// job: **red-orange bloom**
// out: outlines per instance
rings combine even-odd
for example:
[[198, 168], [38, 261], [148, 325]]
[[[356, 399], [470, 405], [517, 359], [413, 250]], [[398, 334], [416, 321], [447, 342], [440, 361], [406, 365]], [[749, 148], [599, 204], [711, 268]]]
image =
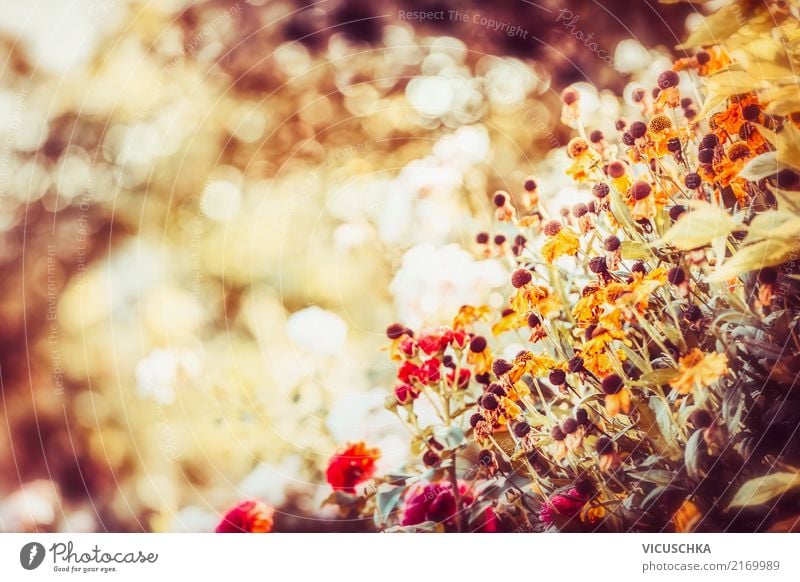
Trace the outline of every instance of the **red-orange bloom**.
[[273, 521], [274, 509], [260, 500], [256, 499], [241, 502], [227, 512], [216, 528], [216, 533], [267, 533], [273, 530]]
[[377, 448], [369, 449], [363, 442], [347, 445], [343, 451], [334, 455], [330, 460], [326, 473], [327, 480], [334, 490], [339, 490], [350, 493], [355, 493], [355, 486], [371, 478], [375, 471], [375, 463], [380, 457], [380, 452]]

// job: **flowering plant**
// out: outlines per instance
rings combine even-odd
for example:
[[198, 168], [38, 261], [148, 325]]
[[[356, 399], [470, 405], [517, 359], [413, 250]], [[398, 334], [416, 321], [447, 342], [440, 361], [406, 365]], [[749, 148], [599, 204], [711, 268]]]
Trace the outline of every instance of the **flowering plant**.
[[[552, 217], [540, 199], [538, 177], [527, 177], [517, 193], [498, 191], [489, 198], [495, 209], [496, 233], [477, 233], [476, 253], [506, 261], [513, 270], [504, 307], [463, 305], [449, 326], [417, 330], [396, 323], [387, 328], [390, 357], [397, 362], [397, 382], [386, 403], [411, 434], [411, 449], [417, 459], [404, 474], [379, 475], [359, 490], [353, 486], [369, 479], [377, 452], [358, 444], [333, 461], [327, 473], [343, 511], [373, 516], [376, 527], [389, 531], [787, 531], [797, 528], [796, 496], [800, 487], [797, 380], [800, 367], [798, 279], [795, 268], [800, 228], [800, 103], [793, 69], [799, 59], [794, 47], [800, 34], [795, 6], [788, 2], [748, 7], [749, 26], [732, 30], [726, 8], [710, 16], [681, 48], [694, 52], [660, 74], [655, 88], [632, 93], [640, 118], [618, 120], [614, 137], [583, 126], [580, 93], [569, 86], [562, 92], [562, 120], [577, 131], [564, 150], [571, 162], [566, 171], [585, 195], [584, 200]], [[695, 87], [704, 98], [699, 102], [681, 87]], [[422, 421], [421, 407], [434, 412], [435, 421]]]

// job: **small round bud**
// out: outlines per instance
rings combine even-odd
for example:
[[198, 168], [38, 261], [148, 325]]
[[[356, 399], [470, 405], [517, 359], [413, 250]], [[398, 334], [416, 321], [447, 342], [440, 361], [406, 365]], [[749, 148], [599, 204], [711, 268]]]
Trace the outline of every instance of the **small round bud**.
[[550, 372], [549, 377], [549, 382], [555, 386], [560, 386], [566, 383], [566, 375], [564, 371], [560, 369], [555, 369]]
[[592, 143], [597, 143], [604, 139], [604, 137], [603, 133], [599, 130], [595, 130], [590, 133], [590, 134], [589, 138]]
[[575, 481], [574, 488], [578, 494], [583, 497], [587, 497], [591, 495], [594, 490], [594, 486], [591, 480], [587, 477], [583, 477]]
[[668, 151], [674, 154], [681, 153], [681, 143], [679, 138], [675, 137], [667, 140], [666, 146]]
[[516, 288], [520, 288], [526, 285], [531, 282], [532, 278], [531, 272], [526, 269], [518, 269], [512, 274], [511, 281], [512, 285]]
[[713, 422], [712, 418], [708, 411], [699, 408], [691, 413], [689, 419], [696, 429], [701, 429], [709, 427]]
[[486, 388], [487, 393], [491, 393], [500, 398], [506, 396], [507, 393], [503, 386], [498, 383], [492, 383]]
[[481, 336], [475, 336], [470, 342], [470, 351], [474, 353], [481, 353], [486, 349], [487, 345], [487, 341], [485, 337]]
[[487, 371], [483, 373], [477, 374], [474, 376], [477, 383], [485, 385], [489, 384], [491, 380], [490, 375]]
[[591, 424], [587, 410], [583, 408], [579, 408], [575, 410], [575, 418], [579, 425], [584, 426]]
[[685, 97], [681, 99], [680, 104], [683, 109], [688, 108], [693, 103], [691, 98], [687, 97]]
[[715, 134], [711, 133], [712, 134], [706, 134], [701, 140], [700, 149], [712, 149], [719, 145], [719, 138]]
[[701, 177], [696, 173], [688, 173], [684, 178], [684, 183], [686, 187], [692, 189], [696, 189], [700, 187], [702, 183]]
[[664, 89], [677, 86], [680, 81], [679, 75], [674, 71], [668, 70], [663, 72], [658, 76], [657, 83], [659, 88]]
[[552, 427], [551, 432], [551, 437], [556, 441], [563, 441], [566, 437], [565, 433], [562, 430], [560, 426], [557, 425]]
[[684, 114], [687, 119], [694, 119], [697, 115], [697, 111], [693, 108], [689, 107], [691, 108], [687, 108], [684, 110]]
[[643, 101], [645, 99], [646, 95], [646, 91], [642, 88], [638, 88], [633, 91], [632, 95], [632, 99], [635, 103], [639, 103]]
[[620, 178], [625, 175], [627, 170], [627, 166], [624, 161], [620, 160], [614, 160], [608, 165], [608, 169], [607, 174], [613, 178]]
[[584, 360], [579, 356], [575, 356], [569, 360], [568, 365], [568, 370], [572, 373], [576, 373], [580, 372], [584, 370]]
[[527, 422], [521, 421], [514, 424], [513, 429], [514, 434], [518, 438], [522, 438], [528, 434], [531, 430], [531, 426]]
[[495, 245], [499, 246], [503, 245], [506, 241], [506, 237], [502, 234], [498, 234], [497, 236], [496, 234], [493, 240]]
[[760, 107], [755, 104], [751, 104], [743, 108], [742, 114], [745, 120], [750, 121], [756, 121], [760, 114]]
[[386, 334], [389, 339], [394, 340], [398, 339], [403, 336], [406, 332], [406, 327], [399, 323], [391, 323], [386, 329]]
[[711, 55], [707, 51], [701, 50], [695, 56], [695, 57], [700, 65], [704, 65], [710, 61]]
[[598, 213], [597, 204], [595, 200], [590, 200], [587, 204], [588, 211], [593, 214], [597, 215]]
[[528, 315], [527, 320], [528, 326], [531, 328], [535, 328], [541, 324], [541, 320], [540, 319], [535, 313], [532, 312]]
[[601, 182], [596, 184], [592, 188], [592, 194], [596, 197], [600, 199], [605, 198], [610, 192], [610, 187], [605, 183]]
[[703, 164], [712, 164], [714, 157], [714, 150], [709, 148], [705, 148], [698, 151], [698, 161]]
[[647, 127], [645, 123], [641, 121], [635, 121], [630, 125], [629, 132], [633, 137], [638, 139], [645, 135], [646, 131], [647, 131]]
[[551, 237], [556, 235], [562, 230], [562, 225], [559, 221], [555, 220], [550, 220], [544, 225], [543, 230], [544, 234]]
[[649, 183], [642, 181], [636, 181], [633, 185], [631, 189], [631, 194], [634, 200], [641, 200], [645, 198], [651, 194], [652, 188]]
[[622, 379], [618, 374], [612, 374], [602, 379], [601, 385], [602, 391], [606, 394], [615, 394], [619, 392], [623, 387], [624, 383]]
[[619, 238], [615, 235], [611, 235], [605, 239], [604, 244], [604, 249], [609, 252], [613, 252], [618, 250], [621, 246], [621, 242]]
[[426, 467], [433, 467], [437, 465], [440, 461], [440, 457], [434, 452], [428, 449], [424, 454], [422, 460]]
[[587, 150], [589, 146], [585, 139], [581, 137], [575, 137], [568, 142], [566, 151], [568, 156], [572, 159], [574, 159], [578, 157]]
[[686, 275], [681, 267], [673, 267], [668, 271], [667, 278], [670, 283], [674, 285], [679, 285], [683, 283], [686, 279]]
[[623, 144], [630, 147], [635, 145], [635, 139], [632, 134], [628, 132], [624, 132], [622, 135], [622, 140]]
[[490, 237], [489, 233], [485, 232], [481, 232], [477, 234], [475, 239], [478, 244], [487, 244], [489, 241]]
[[469, 420], [471, 428], [475, 428], [479, 422], [484, 421], [484, 416], [480, 413], [475, 413], [470, 416]]
[[503, 207], [506, 203], [508, 199], [508, 194], [502, 191], [499, 191], [494, 194], [493, 199], [493, 203], [498, 207]]
[[580, 96], [577, 90], [571, 87], [567, 87], [562, 91], [561, 96], [563, 103], [569, 106], [577, 102]]
[[625, 129], [627, 125], [627, 121], [623, 119], [619, 119], [615, 122], [615, 126], [616, 130], [621, 131]]
[[645, 265], [642, 261], [637, 261], [632, 265], [631, 269], [632, 273], [639, 273], [643, 275], [647, 274], [647, 269]]
[[575, 418], [569, 417], [562, 421], [561, 425], [561, 429], [564, 433], [568, 435], [573, 433], [577, 431], [579, 424]]
[[523, 185], [524, 189], [528, 192], [532, 192], [536, 190], [538, 186], [536, 181], [534, 177], [530, 176], [525, 178]]
[[590, 259], [589, 263], [589, 267], [590, 271], [596, 274], [604, 273], [608, 271], [607, 263], [605, 257], [601, 256], [597, 256]]
[[497, 409], [499, 405], [499, 401], [496, 395], [490, 393], [486, 393], [481, 399], [481, 405], [484, 409], [489, 410], [493, 410]]
[[494, 465], [496, 461], [496, 457], [494, 451], [487, 449], [482, 449], [478, 454], [478, 460], [483, 466], [487, 466]]
[[673, 222], [678, 220], [681, 215], [686, 211], [686, 207], [682, 205], [675, 205], [669, 208], [669, 214], [670, 218]]
[[494, 361], [492, 366], [492, 370], [495, 375], [499, 377], [505, 374], [510, 371], [514, 367], [506, 360], [502, 359], [498, 359]]
[[584, 203], [578, 203], [573, 206], [572, 211], [572, 215], [576, 218], [580, 218], [588, 213], [588, 206]]

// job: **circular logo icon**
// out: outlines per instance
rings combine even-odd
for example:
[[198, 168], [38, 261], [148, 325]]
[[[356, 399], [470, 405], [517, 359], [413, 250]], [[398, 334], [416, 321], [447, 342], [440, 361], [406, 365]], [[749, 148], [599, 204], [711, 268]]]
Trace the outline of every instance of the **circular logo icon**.
[[27, 570], [34, 570], [42, 564], [46, 554], [44, 546], [37, 542], [29, 542], [23, 546], [20, 552], [20, 562], [23, 568]]

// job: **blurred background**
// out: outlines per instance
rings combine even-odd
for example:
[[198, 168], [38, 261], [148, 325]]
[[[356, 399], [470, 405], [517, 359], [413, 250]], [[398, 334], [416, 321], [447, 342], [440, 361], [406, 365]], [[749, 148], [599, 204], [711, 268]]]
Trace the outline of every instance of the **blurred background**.
[[[383, 450], [382, 468], [395, 470], [408, 460], [406, 439], [383, 405], [395, 372], [385, 350], [384, 327], [397, 319], [412, 327], [449, 321], [462, 303], [501, 302], [508, 266], [475, 252], [474, 235], [492, 224], [489, 197], [498, 187], [517, 193], [526, 174], [539, 175], [546, 204], [555, 212], [577, 194], [562, 176], [567, 159], [556, 147], [567, 143], [573, 130], [560, 124], [559, 91], [572, 83], [580, 90], [585, 126], [610, 132], [622, 112], [614, 94], [627, 94], [666, 67], [672, 48], [699, 20], [690, 4], [497, 0], [490, 3], [448, 0], [408, 2], [251, 0], [247, 1], [5, 0], [0, 5], [0, 416], [0, 529], [7, 531], [212, 531], [222, 511], [243, 498], [259, 497], [277, 508], [276, 531], [350, 531], [369, 524], [342, 521], [320, 502], [331, 493], [322, 474], [329, 455], [345, 441], [364, 440]], [[419, 10], [445, 17], [420, 17]]]

